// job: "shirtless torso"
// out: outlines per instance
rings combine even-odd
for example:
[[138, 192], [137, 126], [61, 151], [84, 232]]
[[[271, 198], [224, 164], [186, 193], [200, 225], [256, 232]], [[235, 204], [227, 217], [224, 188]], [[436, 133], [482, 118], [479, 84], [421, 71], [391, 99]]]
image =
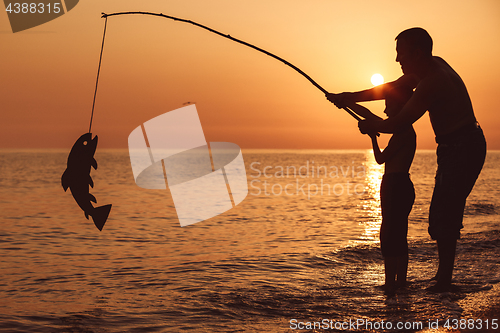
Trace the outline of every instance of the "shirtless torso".
[[414, 157], [416, 148], [416, 134], [412, 126], [409, 129], [395, 133], [390, 139], [386, 148], [383, 152], [386, 154], [385, 165], [385, 174], [394, 173], [408, 173]]
[[433, 65], [434, 69], [420, 81], [416, 88], [424, 91], [423, 97], [428, 99], [428, 110], [432, 126], [436, 136], [440, 136], [449, 134], [461, 128], [466, 125], [476, 122], [470, 98], [464, 83], [460, 77], [446, 61], [439, 57], [433, 57]]
[[364, 132], [377, 131], [387, 133], [396, 133], [400, 128], [409, 126], [421, 117], [428, 110], [433, 129], [436, 136], [447, 135], [456, 131], [465, 126], [476, 122], [470, 98], [465, 85], [460, 77], [446, 61], [439, 57], [433, 56], [422, 71], [417, 74], [406, 74], [395, 81], [387, 83], [379, 87], [351, 94], [348, 98], [352, 98], [356, 101], [383, 99], [386, 91], [397, 85], [410, 85], [416, 88], [412, 97], [397, 116], [381, 121], [364, 124]]

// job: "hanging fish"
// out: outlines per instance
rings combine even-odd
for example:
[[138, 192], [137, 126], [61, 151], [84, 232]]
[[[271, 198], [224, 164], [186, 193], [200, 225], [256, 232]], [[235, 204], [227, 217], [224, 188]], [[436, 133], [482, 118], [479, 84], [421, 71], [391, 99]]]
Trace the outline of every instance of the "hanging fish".
[[109, 215], [112, 206], [111, 204], [98, 207], [94, 207], [91, 202], [97, 203], [96, 197], [89, 193], [89, 184], [92, 188], [94, 184], [90, 175], [91, 167], [97, 170], [97, 163], [94, 157], [98, 140], [97, 135], [92, 139], [92, 133], [86, 133], [79, 138], [73, 146], [68, 157], [67, 164], [67, 168], [60, 179], [65, 192], [69, 188], [76, 202], [84, 212], [87, 219], [90, 214], [97, 228], [101, 231]]

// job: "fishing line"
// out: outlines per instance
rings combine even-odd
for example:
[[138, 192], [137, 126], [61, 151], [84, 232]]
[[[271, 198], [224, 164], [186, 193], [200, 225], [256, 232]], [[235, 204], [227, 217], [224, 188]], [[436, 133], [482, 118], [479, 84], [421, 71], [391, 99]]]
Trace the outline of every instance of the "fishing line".
[[[276, 55], [256, 46], [239, 39], [233, 37], [228, 34], [225, 34], [206, 26], [190, 20], [175, 17], [163, 14], [164, 13], [156, 13], [136, 11], [137, 12], [120, 12], [108, 14], [102, 12], [102, 18], [106, 18], [106, 23], [108, 17], [113, 16], [123, 15], [138, 14], [146, 15], [157, 16], [187, 23], [194, 25], [209, 31], [223, 37], [247, 46], [261, 52], [278, 60], [287, 65], [295, 70], [307, 79], [317, 88], [325, 94], [329, 92], [321, 86], [316, 82], [308, 75], [300, 69], [294, 65], [282, 58]], [[351, 110], [347, 106], [342, 108], [358, 121], [363, 120]], [[106, 25], [105, 23], [104, 35], [106, 30]], [[103, 42], [102, 46], [104, 46], [104, 36], [103, 37]], [[100, 59], [99, 65], [100, 69], [101, 60]], [[102, 59], [102, 48], [101, 50], [101, 57]], [[96, 83], [96, 92], [97, 90], [97, 81]], [[92, 113], [93, 115], [94, 108], [93, 106]], [[94, 104], [95, 102], [95, 94], [94, 96]], [[99, 70], [98, 75], [99, 77]]]
[[90, 121], [89, 129], [89, 133], [91, 133], [92, 122], [94, 113], [95, 104], [97, 91], [98, 87], [98, 83], [101, 65], [105, 38], [107, 23], [107, 18], [106, 16], [105, 22], [103, 36], [100, 54], [98, 69], [97, 74], [96, 83], [93, 100], [91, 116]]

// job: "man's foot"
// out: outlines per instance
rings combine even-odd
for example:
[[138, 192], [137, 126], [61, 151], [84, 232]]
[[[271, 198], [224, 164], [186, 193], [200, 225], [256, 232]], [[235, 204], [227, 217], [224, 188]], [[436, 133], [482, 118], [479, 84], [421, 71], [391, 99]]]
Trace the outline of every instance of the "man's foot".
[[450, 290], [450, 286], [446, 286], [440, 285], [436, 283], [436, 284], [433, 285], [426, 288], [426, 291], [432, 293], [440, 293], [449, 292]]
[[450, 284], [442, 285], [444, 284], [441, 284], [437, 283], [425, 289], [429, 292], [432, 293], [439, 293], [452, 292], [456, 292], [460, 291], [460, 288], [457, 286]]

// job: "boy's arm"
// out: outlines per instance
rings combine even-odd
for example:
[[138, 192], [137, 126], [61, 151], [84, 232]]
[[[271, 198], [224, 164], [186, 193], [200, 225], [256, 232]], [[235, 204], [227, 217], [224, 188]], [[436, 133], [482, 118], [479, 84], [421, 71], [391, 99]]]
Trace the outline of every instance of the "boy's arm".
[[372, 143], [373, 150], [376, 162], [379, 164], [381, 164], [385, 163], [384, 155], [381, 151], [378, 144], [377, 137], [376, 135], [370, 135], [370, 136]]
[[374, 114], [368, 109], [367, 108], [353, 102], [349, 101], [347, 101], [346, 106], [348, 107], [354, 112], [360, 116], [366, 119], [373, 120], [383, 120], [382, 118]]
[[[378, 151], [380, 152], [378, 159], [375, 150], [375, 145], [374, 148], [374, 152], [377, 163], [381, 164], [386, 162], [392, 159], [399, 151], [402, 147], [415, 140], [414, 137], [415, 134], [413, 130], [409, 131], [405, 131], [399, 132], [393, 135], [389, 141], [387, 146], [381, 153], [377, 143]], [[373, 144], [373, 135], [372, 138], [372, 146]], [[375, 144], [377, 142], [375, 138]]]

